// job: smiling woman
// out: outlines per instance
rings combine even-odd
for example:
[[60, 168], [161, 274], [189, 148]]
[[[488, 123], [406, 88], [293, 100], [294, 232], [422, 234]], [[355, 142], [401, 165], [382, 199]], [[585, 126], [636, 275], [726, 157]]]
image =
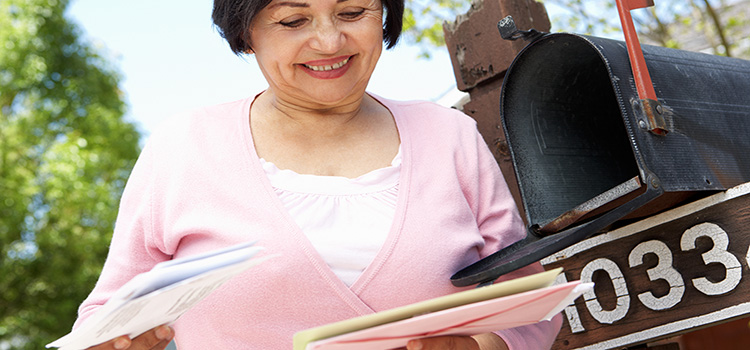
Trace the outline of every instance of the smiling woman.
[[[298, 106], [333, 108], [355, 105], [364, 97], [364, 93], [381, 53], [383, 38], [383, 7], [379, 0], [346, 0], [348, 1], [274, 2], [257, 13], [249, 29], [249, 39], [246, 45], [254, 53], [259, 66], [270, 86], [267, 92], [277, 99]], [[338, 69], [332, 69], [332, 65], [339, 65]]]
[[[257, 13], [268, 6], [273, 1], [269, 0], [248, 1], [238, 0], [221, 0], [214, 2], [214, 7], [213, 18], [215, 24], [220, 28], [222, 36], [227, 40], [233, 52], [237, 53], [248, 52], [250, 49], [250, 41], [248, 29]], [[401, 33], [403, 21], [404, 3], [403, 1], [386, 0], [382, 2], [383, 8], [388, 14], [383, 25], [384, 41], [389, 49], [394, 47]], [[279, 1], [277, 5], [286, 3], [289, 6], [305, 7], [304, 2], [287, 1], [289, 2]], [[347, 2], [345, 0], [339, 2]]]
[[[297, 331], [456, 292], [449, 278], [455, 272], [525, 236], [523, 224], [498, 167], [471, 118], [457, 111], [428, 102], [389, 100], [366, 91], [383, 49], [395, 45], [401, 31], [404, 0], [215, 0], [213, 19], [234, 53], [253, 55], [269, 86], [261, 92], [243, 99], [176, 116], [153, 133], [129, 179], [123, 198], [108, 258], [97, 286], [81, 307], [78, 325], [89, 317], [126, 281], [160, 262], [252, 240], [284, 258], [268, 262], [229, 281], [171, 326], [161, 326], [132, 339], [122, 336], [92, 349], [162, 349], [173, 336], [179, 349], [287, 349], [292, 347], [292, 335]], [[548, 322], [486, 334], [411, 340], [407, 349], [549, 349], [560, 326], [560, 317]], [[542, 270], [538, 264], [502, 280]]]
[[[85, 37], [100, 46], [104, 46], [119, 66], [124, 78], [120, 86], [127, 103], [126, 118], [137, 123], [144, 141], [165, 119], [179, 111], [236, 100], [266, 88], [265, 81], [252, 55], [234, 55], [226, 42], [210, 24], [211, 2], [187, 2], [175, 0], [161, 0], [157, 2], [146, 0], [113, 0], [105, 2], [94, 0], [74, 0], [66, 13], [85, 30]], [[382, 96], [443, 102], [442, 98], [449, 91], [458, 95], [448, 53], [444, 47], [430, 48], [414, 46], [410, 38], [403, 38], [391, 49], [383, 52], [367, 90]], [[451, 106], [459, 97], [446, 96], [444, 105]], [[430, 58], [420, 58], [420, 50], [428, 50]], [[178, 8], [180, 16], [164, 16]], [[400, 83], [404, 76], [410, 80], [409, 84]], [[158, 33], [171, 33], [168, 40]], [[139, 25], [133, 25], [136, 18]]]

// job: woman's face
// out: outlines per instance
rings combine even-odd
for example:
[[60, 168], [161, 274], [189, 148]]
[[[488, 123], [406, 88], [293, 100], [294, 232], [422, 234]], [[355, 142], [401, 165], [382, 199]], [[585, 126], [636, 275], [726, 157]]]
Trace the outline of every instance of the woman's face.
[[274, 0], [256, 15], [250, 29], [250, 42], [261, 70], [269, 84], [269, 90], [279, 98], [296, 105], [317, 108], [330, 108], [358, 101], [362, 96], [382, 51], [383, 27], [382, 20], [383, 12], [380, 0]]

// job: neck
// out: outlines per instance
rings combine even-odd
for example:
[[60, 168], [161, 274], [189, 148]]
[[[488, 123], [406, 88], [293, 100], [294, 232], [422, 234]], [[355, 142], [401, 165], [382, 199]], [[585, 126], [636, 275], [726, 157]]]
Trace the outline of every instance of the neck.
[[262, 111], [262, 115], [268, 122], [279, 125], [284, 125], [288, 128], [293, 128], [299, 131], [315, 133], [321, 136], [325, 134], [334, 134], [353, 125], [371, 110], [372, 103], [375, 102], [370, 96], [364, 95], [356, 100], [335, 106], [295, 104], [281, 98], [269, 91], [265, 91], [255, 102]]
[[302, 108], [298, 105], [284, 103], [282, 99], [274, 99], [272, 94], [264, 93], [256, 99], [251, 108], [250, 117], [250, 127], [257, 155], [275, 164], [282, 169], [289, 169], [306, 174], [343, 176], [352, 178], [389, 165], [398, 150], [399, 140], [398, 131], [392, 116], [386, 108], [373, 98], [367, 95], [362, 96], [359, 102], [340, 106], [336, 108]]

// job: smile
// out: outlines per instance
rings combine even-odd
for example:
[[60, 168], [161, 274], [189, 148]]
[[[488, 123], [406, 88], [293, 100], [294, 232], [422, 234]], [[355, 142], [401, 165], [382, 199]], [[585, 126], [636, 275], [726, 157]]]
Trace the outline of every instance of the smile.
[[329, 71], [337, 69], [342, 67], [348, 62], [350, 58], [347, 58], [342, 61], [331, 65], [316, 66], [304, 64], [302, 65], [314, 71]]

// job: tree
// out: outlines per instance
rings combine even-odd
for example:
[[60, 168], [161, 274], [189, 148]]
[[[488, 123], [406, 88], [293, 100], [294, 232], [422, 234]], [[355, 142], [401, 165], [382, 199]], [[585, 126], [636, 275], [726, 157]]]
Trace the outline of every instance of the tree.
[[405, 4], [404, 19], [404, 32], [413, 42], [427, 46], [436, 47], [444, 45], [444, 41], [442, 23], [446, 21], [453, 21], [457, 15], [467, 12], [472, 0], [406, 0]]
[[[631, 12], [642, 42], [669, 47], [690, 50], [707, 50], [713, 54], [750, 58], [750, 46], [746, 39], [750, 34], [750, 0], [655, 0], [655, 6], [645, 9], [639, 9]], [[621, 38], [621, 27], [617, 13], [615, 0], [544, 0], [552, 23], [552, 31], [563, 31], [600, 36]], [[407, 0], [405, 23], [405, 31], [409, 40], [426, 48], [444, 45], [441, 22], [453, 21], [457, 16], [466, 12], [470, 7], [472, 0]], [[700, 39], [699, 44], [695, 44], [696, 38]]]
[[68, 332], [76, 316], [77, 306], [91, 290], [100, 272], [109, 244], [118, 201], [128, 175], [139, 152], [139, 135], [134, 126], [123, 120], [125, 106], [118, 85], [120, 77], [106, 59], [80, 38], [80, 30], [64, 16], [69, 0], [0, 0], [0, 137], [0, 289], [0, 348], [36, 349]]
[[[630, 11], [642, 43], [695, 51], [705, 51], [713, 54], [746, 58], [750, 58], [750, 48], [746, 40], [750, 32], [750, 0], [656, 0], [654, 6]], [[573, 32], [603, 36], [619, 36], [621, 29], [614, 0], [546, 0], [545, 5], [556, 10], [551, 17], [553, 28]]]

